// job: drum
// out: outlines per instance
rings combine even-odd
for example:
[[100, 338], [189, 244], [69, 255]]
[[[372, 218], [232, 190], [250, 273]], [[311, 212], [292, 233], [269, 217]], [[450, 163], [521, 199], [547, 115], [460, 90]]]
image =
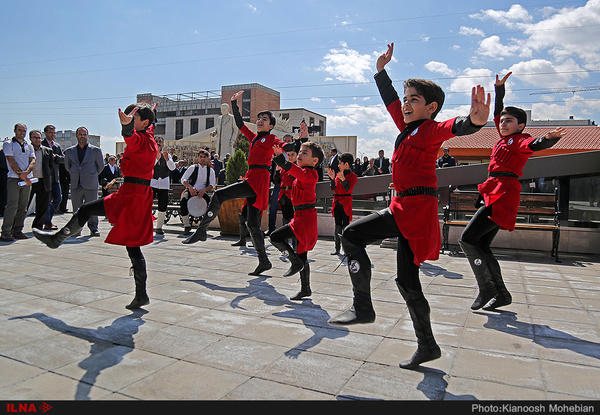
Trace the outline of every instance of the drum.
[[207, 209], [207, 204], [206, 200], [202, 197], [192, 196], [188, 201], [187, 205], [190, 216], [198, 218], [203, 216]]

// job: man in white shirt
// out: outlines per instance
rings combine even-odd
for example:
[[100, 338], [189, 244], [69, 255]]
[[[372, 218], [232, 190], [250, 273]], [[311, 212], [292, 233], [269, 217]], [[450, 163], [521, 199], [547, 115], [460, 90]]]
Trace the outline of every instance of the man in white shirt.
[[24, 225], [24, 221], [27, 215], [27, 209], [33, 176], [32, 172], [35, 164], [35, 153], [32, 145], [25, 141], [25, 137], [27, 130], [26, 125], [19, 123], [14, 126], [15, 136], [10, 140], [6, 140], [3, 144], [3, 149], [6, 159], [8, 169], [7, 182], [7, 203], [3, 220], [0, 240], [7, 242], [16, 239], [27, 239], [28, 237], [22, 232]]
[[216, 183], [215, 171], [210, 166], [209, 153], [205, 150], [200, 150], [196, 160], [197, 164], [190, 166], [185, 172], [180, 182], [186, 187], [180, 203], [182, 220], [184, 225], [184, 231], [183, 235], [187, 235], [191, 234], [191, 226], [189, 218], [188, 201], [193, 197], [204, 198], [208, 204], [211, 200], [206, 193], [214, 190]]

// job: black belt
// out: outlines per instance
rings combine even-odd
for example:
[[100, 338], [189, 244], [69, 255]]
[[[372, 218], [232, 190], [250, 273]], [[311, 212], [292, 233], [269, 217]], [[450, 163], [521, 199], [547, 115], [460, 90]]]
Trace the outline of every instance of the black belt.
[[520, 177], [516, 174], [511, 172], [501, 171], [498, 171], [494, 172], [490, 172], [488, 173], [488, 177], [512, 177], [516, 178]]
[[437, 197], [437, 189], [435, 188], [423, 186], [416, 186], [418, 187], [413, 187], [401, 192], [398, 192], [397, 197], [401, 198], [409, 196], [424, 195], [434, 196]]
[[150, 186], [150, 179], [144, 179], [136, 177], [124, 177], [124, 183], [133, 183], [148, 186]]
[[263, 169], [270, 170], [270, 166], [266, 165], [253, 164], [248, 166], [249, 170], [261, 168]]
[[292, 188], [292, 186], [284, 186], [279, 188], [282, 190], [291, 190]]
[[316, 207], [316, 203], [307, 203], [309, 204], [305, 204], [297, 205], [293, 206], [294, 211], [306, 210], [311, 209]]
[[352, 194], [334, 194], [334, 197], [352, 197]]

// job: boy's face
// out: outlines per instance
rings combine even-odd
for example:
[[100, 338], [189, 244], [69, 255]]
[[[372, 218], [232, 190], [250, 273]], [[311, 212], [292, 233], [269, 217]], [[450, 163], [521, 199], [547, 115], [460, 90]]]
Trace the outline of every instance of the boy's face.
[[404, 121], [407, 123], [424, 119], [431, 119], [432, 115], [437, 109], [437, 103], [433, 102], [426, 104], [425, 98], [421, 95], [418, 92], [414, 87], [409, 87], [405, 89], [405, 96], [404, 94], [402, 109], [404, 117]]
[[344, 162], [340, 161], [338, 166], [342, 171], [345, 170], [350, 170], [351, 168], [349, 163]]
[[134, 119], [134, 129], [137, 131], [142, 131], [146, 129], [148, 125], [149, 121], [150, 120], [144, 120], [142, 121], [140, 116], [138, 112], [136, 112], [133, 117]]
[[318, 162], [318, 158], [312, 156], [312, 151], [307, 147], [303, 145], [302, 145], [298, 154], [297, 158], [297, 162], [298, 166], [303, 167], [315, 166]]
[[504, 137], [509, 136], [516, 133], [520, 133], [525, 127], [524, 123], [519, 124], [517, 118], [513, 116], [508, 114], [503, 114], [500, 119], [499, 128], [500, 134]]
[[197, 162], [202, 166], [206, 166], [208, 164], [209, 160], [208, 156], [202, 153], [200, 154], [199, 154], [197, 158]]
[[267, 114], [261, 114], [257, 119], [256, 124], [257, 127], [257, 131], [262, 132], [269, 132], [274, 126], [270, 125], [270, 120]]
[[297, 161], [298, 154], [294, 151], [288, 151], [287, 153], [287, 157], [289, 161], [293, 163]]

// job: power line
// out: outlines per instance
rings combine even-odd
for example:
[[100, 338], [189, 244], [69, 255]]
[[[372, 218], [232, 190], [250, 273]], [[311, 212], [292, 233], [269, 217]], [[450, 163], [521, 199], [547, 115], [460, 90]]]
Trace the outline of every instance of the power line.
[[[347, 23], [340, 25], [336, 24], [325, 26], [298, 29], [256, 34], [246, 33], [244, 35], [175, 44], [134, 49], [83, 55], [24, 62], [15, 62], [0, 64], [1, 67], [36, 64], [78, 59], [125, 54], [137, 52], [146, 52], [177, 47], [181, 47], [244, 39], [277, 36], [301, 32], [343, 28], [376, 24], [392, 23], [402, 21], [435, 18], [441, 17], [446, 18], [453, 16], [466, 15], [479, 12], [482, 10], [473, 10], [475, 11], [460, 12], [407, 17], [398, 18], [356, 23]], [[569, 2], [560, 2], [548, 4], [530, 5], [527, 7], [545, 7], [578, 3], [580, 1], [573, 1]], [[439, 39], [445, 39], [465, 36], [453, 36]], [[520, 32], [507, 32], [499, 34], [522, 33]], [[555, 30], [553, 29], [536, 29], [539, 30]], [[418, 39], [413, 41], [422, 41], [422, 39]], [[398, 41], [399, 43], [408, 41]]]

